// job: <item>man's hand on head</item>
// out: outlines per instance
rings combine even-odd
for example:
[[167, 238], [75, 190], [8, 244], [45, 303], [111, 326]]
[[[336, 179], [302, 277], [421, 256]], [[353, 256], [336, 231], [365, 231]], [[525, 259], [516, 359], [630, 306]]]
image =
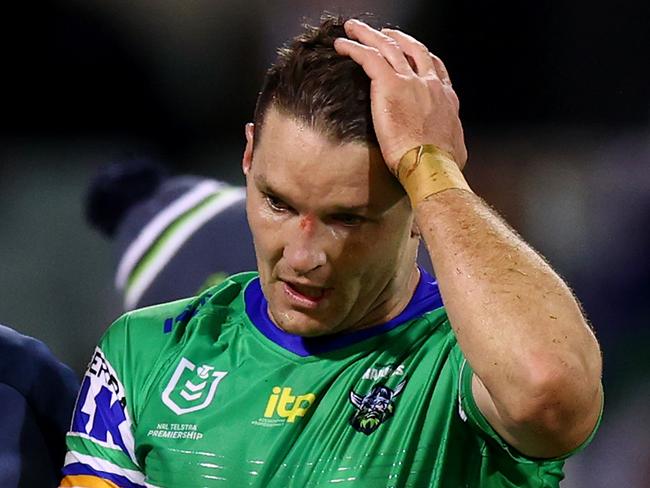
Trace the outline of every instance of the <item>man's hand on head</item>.
[[335, 48], [339, 54], [349, 56], [362, 67], [371, 80], [371, 105], [374, 127], [386, 164], [394, 174], [401, 158], [409, 150], [423, 144], [432, 144], [449, 153], [462, 170], [467, 158], [462, 127], [459, 117], [459, 102], [444, 64], [421, 43], [412, 37], [397, 30], [385, 29], [379, 31], [356, 19], [345, 22], [345, 30], [349, 39], [340, 38], [335, 41]]

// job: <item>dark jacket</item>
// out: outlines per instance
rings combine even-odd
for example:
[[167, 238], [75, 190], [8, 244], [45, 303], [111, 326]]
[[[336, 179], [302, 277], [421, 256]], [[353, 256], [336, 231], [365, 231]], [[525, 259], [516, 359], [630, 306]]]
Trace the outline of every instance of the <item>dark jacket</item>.
[[65, 453], [65, 434], [68, 428], [79, 384], [76, 376], [71, 369], [59, 362], [41, 341], [21, 334], [0, 324], [0, 487], [5, 488], [18, 487], [22, 488], [58, 486]]

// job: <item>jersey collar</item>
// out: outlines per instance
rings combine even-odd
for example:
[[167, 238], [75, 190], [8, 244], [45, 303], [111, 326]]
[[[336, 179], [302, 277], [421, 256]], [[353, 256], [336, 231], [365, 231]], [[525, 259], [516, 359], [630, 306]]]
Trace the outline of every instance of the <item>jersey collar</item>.
[[345, 334], [338, 334], [325, 337], [309, 338], [289, 333], [280, 329], [273, 323], [268, 314], [268, 303], [262, 291], [259, 278], [252, 280], [246, 288], [244, 296], [247, 314], [251, 322], [265, 337], [284, 349], [302, 357], [306, 357], [339, 349], [352, 345], [391, 330], [443, 305], [437, 283], [433, 277], [420, 267], [420, 278], [414, 294], [405, 309], [395, 317], [387, 322], [354, 332]]

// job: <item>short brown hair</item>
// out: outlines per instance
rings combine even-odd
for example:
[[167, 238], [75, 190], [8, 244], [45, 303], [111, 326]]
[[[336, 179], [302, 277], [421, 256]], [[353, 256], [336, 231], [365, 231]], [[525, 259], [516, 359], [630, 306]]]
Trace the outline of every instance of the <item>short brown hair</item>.
[[343, 25], [347, 18], [324, 15], [318, 28], [306, 24], [304, 32], [294, 38], [278, 51], [277, 59], [267, 71], [255, 108], [256, 142], [259, 141], [266, 113], [271, 106], [282, 113], [294, 117], [340, 142], [362, 142], [379, 146], [372, 122], [370, 103], [370, 81], [360, 65], [348, 57], [339, 55], [334, 48], [334, 39], [346, 36]]

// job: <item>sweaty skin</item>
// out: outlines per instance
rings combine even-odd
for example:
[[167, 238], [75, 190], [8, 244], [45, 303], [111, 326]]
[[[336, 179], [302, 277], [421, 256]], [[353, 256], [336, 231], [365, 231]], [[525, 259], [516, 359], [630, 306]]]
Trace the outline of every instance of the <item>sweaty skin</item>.
[[413, 231], [413, 215], [405, 193], [388, 170], [378, 149], [359, 143], [339, 143], [303, 123], [272, 108], [266, 114], [261, 139], [255, 145], [253, 124], [246, 127], [247, 145], [242, 164], [247, 184], [247, 214], [254, 241], [262, 289], [269, 303], [270, 316], [277, 326], [286, 331], [304, 336], [315, 336], [352, 331], [388, 321], [406, 307], [418, 282], [419, 274], [415, 264], [418, 240]]
[[[468, 190], [448, 189], [417, 203], [414, 209], [416, 223], [427, 245], [449, 318], [461, 348], [474, 372], [473, 393], [478, 406], [495, 430], [520, 452], [535, 457], [553, 457], [567, 453], [583, 442], [594, 428], [602, 405], [601, 369], [602, 365], [598, 344], [569, 288], [540, 256], [517, 235], [479, 198]], [[377, 31], [356, 19], [344, 24], [349, 39], [337, 39], [335, 47], [340, 54], [349, 56], [361, 65], [371, 80], [371, 99], [373, 120], [385, 163], [394, 174], [403, 153], [422, 144], [433, 144], [450, 153], [462, 170], [467, 157], [458, 110], [458, 100], [443, 64], [425, 46], [406, 34], [393, 30]]]

